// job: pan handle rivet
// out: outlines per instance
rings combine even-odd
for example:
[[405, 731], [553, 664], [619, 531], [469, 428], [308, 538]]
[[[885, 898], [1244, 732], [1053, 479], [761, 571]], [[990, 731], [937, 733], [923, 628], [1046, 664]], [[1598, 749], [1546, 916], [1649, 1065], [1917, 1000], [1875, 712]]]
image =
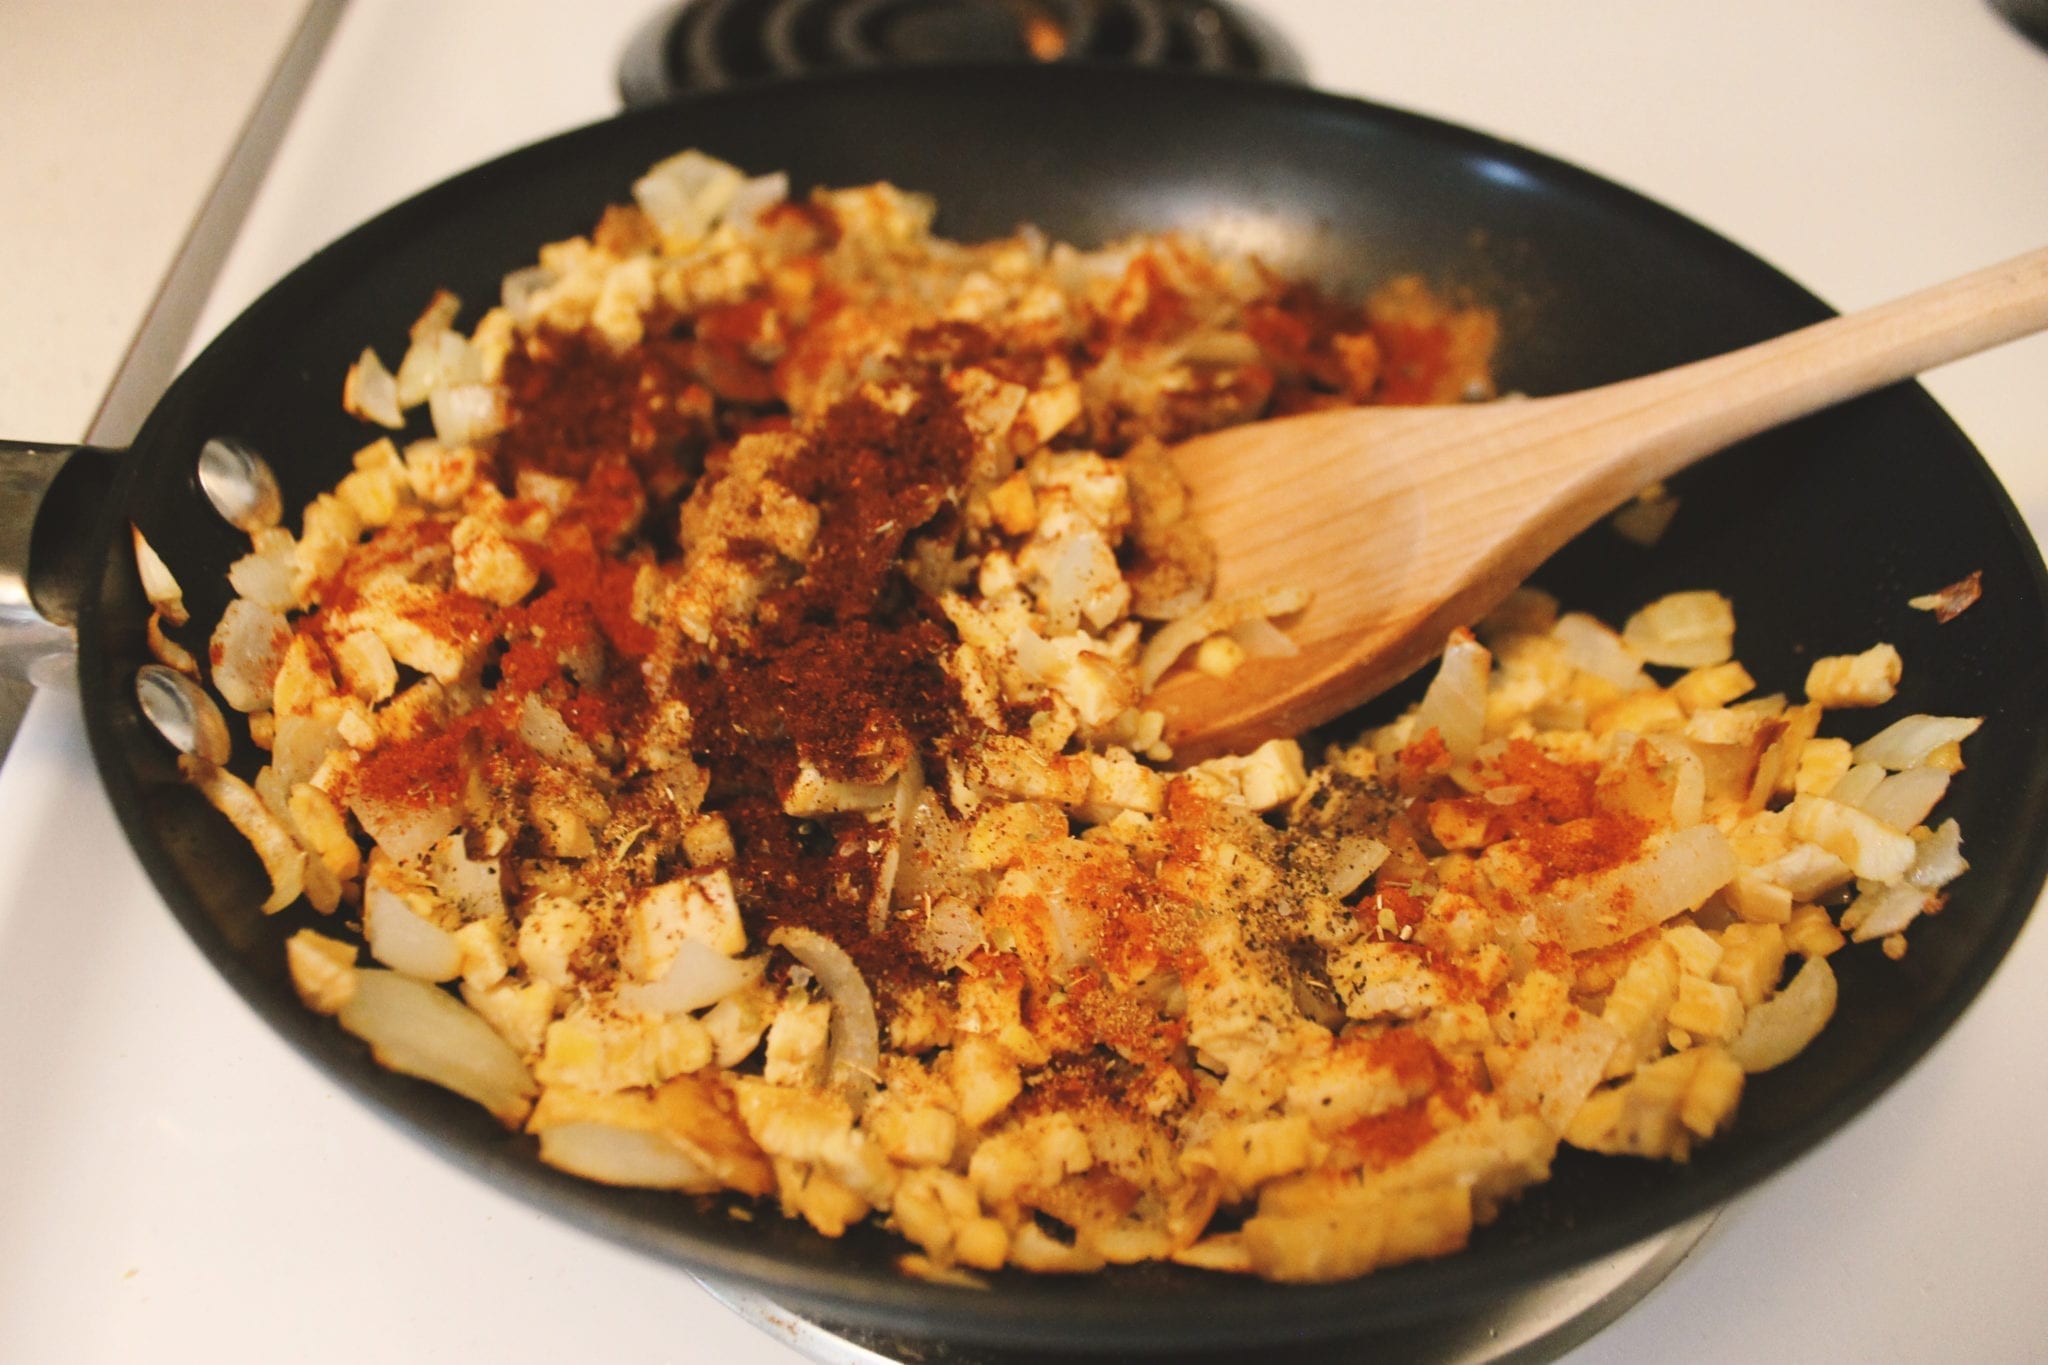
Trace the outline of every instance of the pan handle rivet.
[[200, 757], [218, 765], [225, 765], [231, 753], [231, 735], [221, 711], [198, 683], [184, 674], [161, 664], [144, 665], [136, 674], [136, 698], [145, 717], [161, 736], [179, 751]]
[[282, 516], [282, 498], [276, 478], [263, 458], [242, 442], [219, 436], [204, 443], [198, 462], [198, 477], [202, 489], [223, 520], [251, 535], [277, 525]]

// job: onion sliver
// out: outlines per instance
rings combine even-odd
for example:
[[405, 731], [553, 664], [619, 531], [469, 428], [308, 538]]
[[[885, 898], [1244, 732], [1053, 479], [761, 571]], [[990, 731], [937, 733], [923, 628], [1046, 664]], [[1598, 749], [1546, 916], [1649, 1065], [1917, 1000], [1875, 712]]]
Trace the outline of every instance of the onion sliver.
[[1854, 757], [1857, 762], [1873, 763], [1898, 771], [1922, 765], [1935, 750], [1973, 735], [1981, 724], [1981, 718], [1946, 717], [1918, 714], [1901, 718], [1854, 748]]
[[879, 1075], [879, 1028], [871, 992], [851, 958], [833, 940], [802, 926], [784, 926], [774, 931], [768, 941], [789, 951], [801, 964], [810, 969], [833, 1006], [828, 1064], [828, 1082], [849, 1095], [858, 1111], [874, 1091]]
[[539, 1133], [540, 1157], [550, 1165], [588, 1179], [619, 1186], [709, 1192], [718, 1189], [718, 1181], [660, 1132], [622, 1128], [599, 1122], [578, 1122], [545, 1128]]
[[695, 939], [684, 939], [664, 974], [655, 982], [630, 984], [619, 989], [618, 1002], [630, 1010], [653, 1014], [693, 1012], [710, 1006], [759, 979], [766, 966], [766, 954], [744, 959], [730, 958]]
[[510, 1128], [524, 1122], [537, 1088], [520, 1055], [478, 1014], [440, 988], [394, 971], [359, 969], [353, 996], [337, 1015], [343, 1027], [370, 1045], [377, 1062], [389, 1069], [427, 1080], [476, 1101]]
[[372, 957], [388, 967], [418, 980], [435, 982], [451, 980], [461, 972], [462, 952], [455, 936], [415, 912], [398, 892], [372, 878], [365, 890], [363, 910], [363, 934]]
[[1729, 1051], [1745, 1072], [1754, 1073], [1774, 1068], [1800, 1053], [1831, 1019], [1837, 1001], [1837, 979], [1824, 957], [1811, 957], [1783, 990], [1747, 1011], [1740, 1034], [1729, 1044]]

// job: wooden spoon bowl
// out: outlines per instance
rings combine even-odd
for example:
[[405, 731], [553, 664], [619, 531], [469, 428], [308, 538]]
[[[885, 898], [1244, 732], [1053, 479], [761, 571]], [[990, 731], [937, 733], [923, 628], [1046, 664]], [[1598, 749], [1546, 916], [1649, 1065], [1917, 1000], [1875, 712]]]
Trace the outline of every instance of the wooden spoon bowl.
[[1218, 549], [1217, 597], [1295, 585], [1313, 593], [1309, 606], [1283, 626], [1301, 652], [1291, 658], [1253, 658], [1222, 680], [1182, 667], [1162, 680], [1151, 701], [1168, 716], [1167, 738], [1181, 762], [1237, 751], [1332, 720], [1391, 687], [1437, 654], [1451, 629], [1477, 620], [1566, 542], [1650, 484], [1747, 437], [1950, 361], [2048, 327], [2048, 247], [1874, 308], [1829, 320], [1728, 354], [1576, 394], [1449, 407], [1372, 407], [1331, 410], [1229, 428], [1188, 441], [1173, 451], [1196, 515]]

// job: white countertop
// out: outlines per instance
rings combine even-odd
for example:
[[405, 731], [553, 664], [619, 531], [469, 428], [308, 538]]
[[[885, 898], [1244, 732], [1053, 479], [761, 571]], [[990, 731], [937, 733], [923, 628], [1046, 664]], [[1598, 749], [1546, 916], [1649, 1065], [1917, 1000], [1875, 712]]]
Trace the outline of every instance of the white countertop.
[[[0, 776], [0, 1361], [792, 1360], [676, 1273], [539, 1216], [456, 1171], [349, 1100], [280, 1043], [211, 973], [156, 900], [122, 839], [91, 769], [74, 701], [39, 698]], [[1470, 123], [1580, 163], [1668, 202], [1756, 251], [1843, 309], [1877, 300], [2048, 241], [2048, 63], [1976, 0], [1724, 0], [1719, 5], [1535, 6], [1513, 0], [1264, 0], [1261, 11], [1306, 54], [1312, 83]], [[1575, 1362], [2039, 1359], [2048, 1340], [2048, 929], [2032, 925], [1980, 1001], [1929, 1058], [1855, 1124], [1766, 1186], [1729, 1208], [1701, 1248], [1647, 1301], [1570, 1358]], [[352, 223], [460, 166], [614, 108], [610, 63], [654, 0], [354, 0], [202, 328], [211, 332], [281, 272]], [[1985, 451], [2038, 534], [2048, 524], [2048, 337], [1934, 375], [1928, 385]], [[133, 202], [190, 213], [239, 120], [220, 90], [147, 101], [117, 118], [94, 106], [88, 124], [141, 159], [118, 177]], [[31, 78], [45, 96], [105, 90], [113, 50], [94, 29], [159, 7], [22, 1], [0, 9], [0, 77]], [[178, 91], [193, 49], [243, 56], [246, 101], [268, 65], [245, 54], [283, 41], [292, 6], [205, 0], [179, 11], [220, 27], [142, 40], [131, 83]], [[124, 309], [132, 331], [150, 288], [93, 267], [142, 268], [104, 243], [66, 274], [53, 264], [25, 295], [69, 299], [79, 313]], [[94, 400], [27, 406], [14, 349], [0, 353], [0, 435], [82, 435]], [[28, 220], [11, 192], [2, 246], [23, 298], [23, 261], [74, 261], [59, 218]], [[59, 372], [104, 387], [121, 347], [68, 331], [37, 340]], [[209, 155], [165, 123], [219, 94]], [[456, 67], [483, 72], [486, 85], [517, 94], [508, 102], [449, 86]], [[0, 168], [10, 186], [34, 157], [0, 137]], [[159, 221], [137, 251], [176, 247]]]

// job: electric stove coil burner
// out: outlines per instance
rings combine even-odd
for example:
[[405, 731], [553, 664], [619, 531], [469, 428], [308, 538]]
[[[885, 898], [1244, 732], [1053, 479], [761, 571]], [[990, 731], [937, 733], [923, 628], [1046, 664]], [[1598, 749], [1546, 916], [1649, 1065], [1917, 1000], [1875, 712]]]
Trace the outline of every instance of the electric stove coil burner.
[[1298, 81], [1304, 72], [1292, 49], [1266, 26], [1223, 0], [687, 0], [661, 12], [640, 31], [622, 59], [617, 78], [621, 95], [629, 108], [658, 103], [682, 93], [731, 87], [766, 78], [839, 70], [953, 61], [1087, 61], [1239, 73]]

